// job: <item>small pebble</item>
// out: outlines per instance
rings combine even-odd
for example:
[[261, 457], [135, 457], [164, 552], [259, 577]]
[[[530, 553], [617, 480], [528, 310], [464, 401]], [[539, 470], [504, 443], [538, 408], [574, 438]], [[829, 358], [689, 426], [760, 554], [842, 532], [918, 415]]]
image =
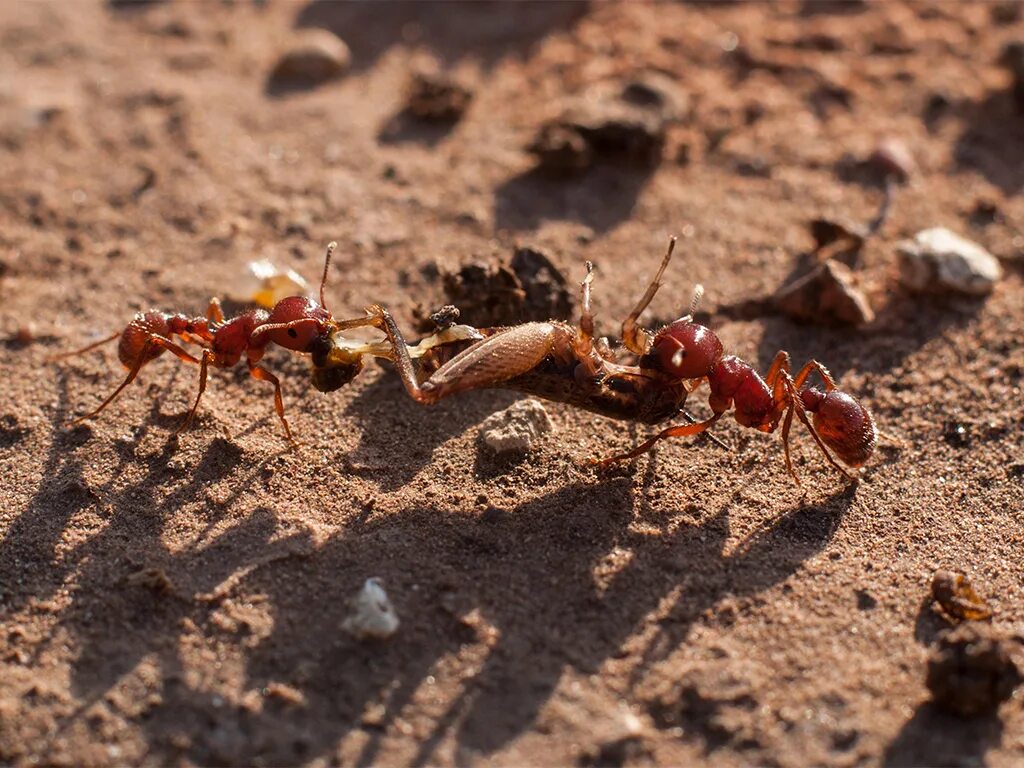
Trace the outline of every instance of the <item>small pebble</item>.
[[593, 163], [594, 155], [592, 147], [578, 130], [569, 125], [555, 122], [543, 125], [527, 150], [537, 158], [539, 166], [544, 172], [554, 176], [572, 175], [588, 168]]
[[997, 259], [981, 246], [962, 237], [945, 228], [937, 227], [919, 232], [912, 241], [904, 241], [897, 246], [900, 257], [901, 280], [905, 286], [916, 292], [933, 293], [953, 292], [974, 295], [984, 295], [991, 292], [995, 284], [1002, 276], [1002, 269]]
[[869, 163], [876, 167], [887, 177], [892, 177], [901, 182], [906, 181], [916, 173], [917, 167], [915, 160], [906, 143], [900, 139], [889, 137], [880, 141], [870, 158]]
[[853, 273], [843, 264], [830, 260], [816, 267], [812, 271], [779, 290], [774, 297], [775, 306], [785, 314], [797, 320], [850, 325], [862, 325], [873, 321], [875, 315], [862, 292], [855, 285]]
[[286, 83], [291, 84], [316, 85], [341, 75], [348, 69], [352, 56], [346, 43], [328, 30], [320, 29], [308, 29], [299, 32], [289, 48], [282, 54], [272, 73], [272, 80], [280, 84]]
[[538, 438], [552, 430], [552, 423], [540, 400], [530, 398], [518, 401], [507, 408], [488, 417], [481, 425], [481, 437], [488, 448], [497, 453], [525, 453], [530, 451]]
[[380, 581], [375, 578], [368, 578], [354, 601], [352, 613], [343, 623], [343, 628], [351, 634], [360, 639], [386, 639], [395, 634], [399, 625], [399, 620], [392, 604]]
[[418, 72], [413, 76], [409, 89], [407, 104], [409, 112], [416, 117], [424, 120], [440, 122], [456, 122], [463, 115], [472, 99], [472, 92], [466, 87], [445, 74], [429, 72]]

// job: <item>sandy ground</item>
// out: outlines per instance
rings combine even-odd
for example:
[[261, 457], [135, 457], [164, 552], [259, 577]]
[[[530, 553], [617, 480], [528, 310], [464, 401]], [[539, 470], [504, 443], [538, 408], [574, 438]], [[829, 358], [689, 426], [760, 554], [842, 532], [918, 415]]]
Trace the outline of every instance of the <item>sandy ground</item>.
[[[1019, 695], [991, 715], [966, 720], [937, 710], [924, 685], [927, 654], [946, 625], [929, 607], [928, 582], [938, 567], [969, 571], [1006, 635], [1022, 632], [1024, 305], [1020, 263], [1024, 225], [1024, 118], [1015, 110], [999, 51], [1024, 31], [1011, 12], [988, 4], [500, 5], [157, 3], [134, 9], [91, 3], [0, 3], [0, 354], [4, 375], [0, 442], [0, 762], [7, 764], [408, 764], [1015, 765], [1024, 761], [1024, 716]], [[724, 448], [680, 439], [625, 467], [597, 473], [582, 460], [625, 448], [649, 430], [552, 403], [555, 430], [524, 460], [498, 460], [480, 448], [477, 424], [517, 396], [488, 390], [426, 408], [409, 401], [394, 373], [374, 363], [352, 386], [326, 396], [312, 389], [304, 357], [271, 352], [301, 451], [287, 449], [267, 386], [239, 371], [215, 372], [193, 429], [173, 438], [197, 386], [195, 368], [161, 358], [98, 420], [67, 431], [65, 421], [94, 407], [123, 376], [112, 347], [54, 365], [47, 357], [107, 335], [150, 306], [201, 314], [209, 297], [242, 286], [248, 261], [263, 257], [317, 279], [326, 242], [340, 243], [327, 291], [335, 315], [354, 315], [369, 301], [387, 302], [407, 329], [417, 306], [444, 302], [436, 270], [508, 256], [516, 242], [542, 247], [574, 282], [593, 260], [599, 332], [613, 335], [658, 263], [669, 233], [689, 233], [650, 314], [665, 320], [685, 306], [695, 281], [706, 285], [705, 317], [731, 350], [765, 369], [778, 349], [823, 361], [873, 412], [886, 438], [857, 485], [844, 484], [801, 435], [797, 453], [801, 487], [786, 476], [779, 439], [723, 423]], [[888, 135], [905, 140], [920, 166], [855, 271], [879, 318], [860, 330], [797, 323], [770, 311], [728, 312], [772, 293], [807, 261], [812, 216], [871, 217], [881, 191], [842, 170]], [[524, 147], [566, 99], [595, 84], [653, 70], [673, 80], [687, 104], [656, 167], [605, 164], [575, 179], [542, 178]], [[895, 242], [937, 224], [972, 237], [1003, 259], [1006, 276], [986, 299], [912, 297], [898, 287]], [[351, 71], [318, 87], [278, 90], [269, 73], [301, 26], [333, 28], [352, 47]], [[469, 83], [474, 100], [455, 126], [425, 127], [401, 116], [410, 72], [429, 61]], [[359, 642], [341, 630], [350, 599], [369, 576], [382, 578], [402, 623], [389, 642]]]

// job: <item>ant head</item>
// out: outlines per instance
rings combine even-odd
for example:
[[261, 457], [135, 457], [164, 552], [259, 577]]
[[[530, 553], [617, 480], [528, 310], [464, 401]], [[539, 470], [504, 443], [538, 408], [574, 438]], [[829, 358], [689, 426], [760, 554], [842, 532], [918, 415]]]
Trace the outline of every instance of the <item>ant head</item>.
[[807, 388], [800, 392], [801, 401], [805, 409], [813, 414], [814, 427], [819, 436], [841, 461], [852, 467], [862, 466], [873, 453], [877, 438], [877, 430], [871, 414], [853, 397], [836, 389], [826, 392], [813, 388]]
[[693, 321], [693, 316], [703, 294], [703, 287], [697, 284], [691, 301], [689, 314], [662, 328], [654, 337], [651, 351], [657, 358], [663, 370], [681, 379], [693, 379], [707, 376], [722, 357], [723, 346], [717, 335], [707, 328]]
[[332, 322], [331, 314], [315, 301], [303, 296], [293, 296], [283, 299], [275, 305], [267, 320], [268, 325], [288, 326], [268, 330], [266, 334], [270, 341], [285, 348], [299, 352], [307, 352], [316, 338], [327, 330]]

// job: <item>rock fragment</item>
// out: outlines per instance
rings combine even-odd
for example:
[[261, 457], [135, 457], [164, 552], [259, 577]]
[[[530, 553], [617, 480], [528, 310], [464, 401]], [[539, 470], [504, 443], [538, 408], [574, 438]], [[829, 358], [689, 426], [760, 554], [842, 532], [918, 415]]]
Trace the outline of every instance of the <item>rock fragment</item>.
[[908, 180], [917, 172], [917, 164], [907, 144], [903, 140], [893, 137], [888, 137], [881, 140], [870, 157], [868, 162], [879, 170], [884, 176], [893, 178], [902, 183]]
[[569, 175], [585, 170], [598, 161], [606, 161], [647, 168], [654, 167], [661, 161], [668, 125], [679, 119], [686, 107], [685, 100], [673, 80], [657, 73], [646, 73], [625, 82], [612, 82], [596, 84], [567, 106], [558, 117], [543, 124], [527, 149], [537, 157], [539, 169], [552, 175]]
[[904, 285], [913, 291], [925, 293], [942, 293], [949, 292], [973, 295], [985, 295], [991, 292], [995, 284], [1002, 276], [1002, 269], [997, 259], [981, 246], [941, 227], [919, 231], [912, 241], [904, 241], [897, 246], [900, 259], [901, 279]]
[[[508, 262], [489, 264], [475, 261], [464, 264], [454, 271], [443, 271], [441, 275], [443, 288], [447, 302], [459, 308], [463, 321], [480, 328], [513, 325], [529, 321], [564, 320], [570, 318], [573, 302], [573, 293], [566, 278], [546, 253], [538, 248], [519, 244]], [[434, 324], [419, 323], [419, 330], [430, 332]]]
[[271, 82], [277, 86], [312, 87], [344, 74], [348, 70], [351, 60], [351, 53], [346, 43], [328, 30], [320, 29], [310, 29], [300, 31], [290, 46], [280, 57], [271, 74]]
[[967, 717], [993, 712], [1001, 703], [1009, 698], [1022, 679], [1020, 671], [1011, 654], [1011, 643], [990, 625], [970, 622], [948, 632], [940, 639], [928, 663], [926, 684], [936, 704], [946, 710]]
[[472, 91], [445, 73], [422, 71], [414, 74], [410, 83], [407, 101], [407, 108], [410, 114], [422, 120], [437, 122], [454, 123], [462, 117], [472, 99]]
[[399, 625], [399, 620], [392, 604], [380, 581], [376, 578], [368, 578], [353, 602], [352, 613], [343, 623], [343, 628], [351, 634], [360, 639], [386, 639], [395, 634]]
[[517, 245], [510, 262], [510, 267], [519, 280], [524, 290], [524, 310], [526, 317], [536, 320], [565, 319], [571, 315], [573, 304], [572, 293], [565, 277], [547, 254], [536, 247]]
[[542, 403], [536, 399], [530, 398], [518, 401], [507, 408], [488, 417], [481, 425], [480, 434], [485, 445], [497, 454], [526, 453], [530, 451], [539, 437], [552, 430], [552, 423]]
[[871, 322], [875, 316], [865, 296], [856, 286], [853, 274], [850, 269], [838, 262], [830, 260], [819, 265], [806, 274], [780, 289], [774, 297], [775, 306], [785, 314], [797, 320], [826, 324], [862, 325]]

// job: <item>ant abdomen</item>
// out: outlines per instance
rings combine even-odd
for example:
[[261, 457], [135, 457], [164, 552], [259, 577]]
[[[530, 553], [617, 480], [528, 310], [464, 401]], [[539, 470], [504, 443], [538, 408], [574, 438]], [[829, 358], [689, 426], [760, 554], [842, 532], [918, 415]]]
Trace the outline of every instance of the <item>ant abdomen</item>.
[[[152, 310], [150, 311], [137, 313], [122, 332], [118, 346], [118, 355], [121, 362], [125, 367], [130, 369], [136, 361], [147, 341], [154, 335], [165, 337], [169, 336], [170, 328], [167, 313]], [[151, 345], [146, 355], [144, 362], [153, 360], [165, 351], [162, 347]]]
[[840, 460], [852, 467], [862, 466], [873, 453], [877, 438], [877, 430], [871, 414], [853, 397], [836, 389], [825, 393], [812, 387], [800, 392], [802, 402], [806, 410], [812, 413], [814, 428], [824, 442]]

